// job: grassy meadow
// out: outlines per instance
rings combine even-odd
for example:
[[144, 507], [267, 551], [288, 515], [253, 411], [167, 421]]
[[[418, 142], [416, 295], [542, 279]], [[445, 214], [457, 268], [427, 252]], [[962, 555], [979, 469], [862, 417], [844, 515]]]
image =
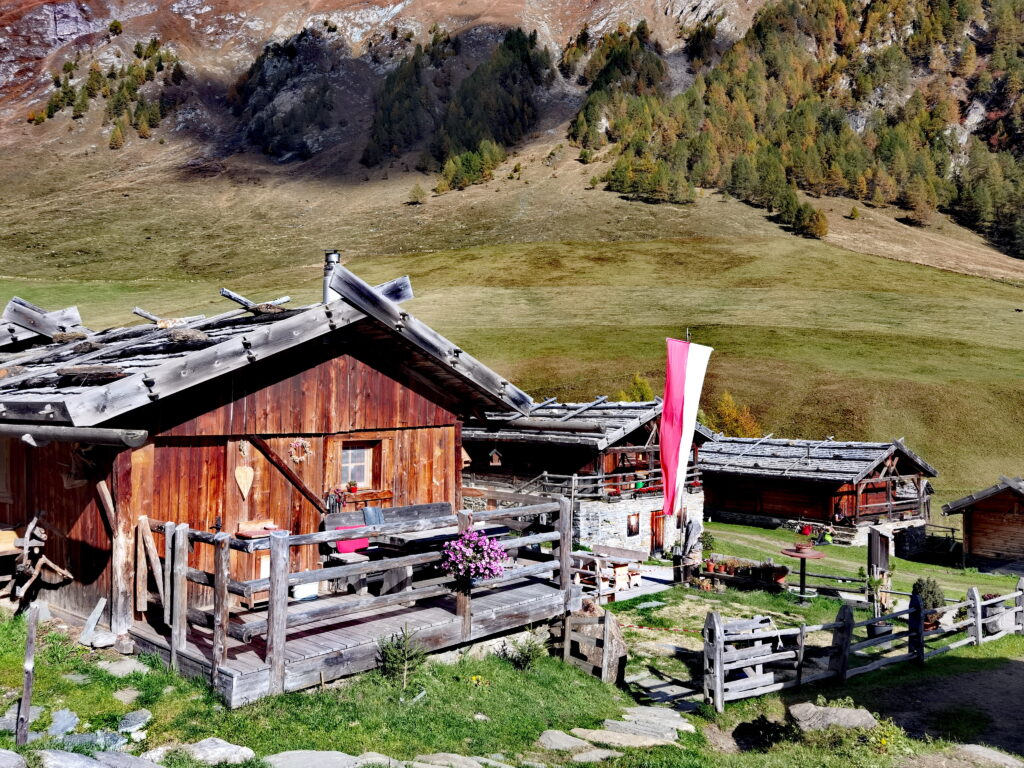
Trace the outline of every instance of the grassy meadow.
[[[318, 299], [323, 247], [341, 248], [348, 266], [372, 282], [409, 273], [418, 298], [408, 304], [412, 311], [537, 397], [587, 398], [617, 391], [637, 371], [661, 385], [664, 337], [685, 334], [714, 348], [705, 397], [727, 390], [753, 410], [766, 432], [791, 437], [886, 440], [901, 436], [941, 471], [935, 484], [940, 502], [1022, 471], [1018, 450], [1024, 431], [1024, 333], [1024, 270], [946, 220], [924, 231], [900, 225], [889, 211], [867, 209], [856, 223], [835, 212], [850, 203], [832, 200], [826, 206], [835, 235], [825, 242], [793, 237], [756, 209], [718, 195], [704, 194], [692, 206], [649, 206], [586, 187], [586, 178], [602, 170], [567, 158], [553, 168], [541, 163], [546, 147], [526, 148], [512, 160], [523, 163], [523, 181], [504, 178], [412, 206], [404, 204], [412, 184], [429, 178], [395, 169], [365, 182], [275, 169], [250, 158], [196, 159], [194, 147], [176, 143], [156, 160], [137, 147], [122, 154], [115, 168], [107, 155], [69, 152], [56, 166], [40, 153], [0, 167], [0, 291], [54, 307], [76, 302], [92, 327], [130, 322], [134, 304], [161, 314], [214, 313], [232, 306], [216, 294], [222, 284], [262, 300], [288, 294], [300, 302]], [[895, 259], [854, 252], [861, 228], [865, 251], [885, 254], [889, 243]], [[930, 260], [944, 270], [909, 263]]]

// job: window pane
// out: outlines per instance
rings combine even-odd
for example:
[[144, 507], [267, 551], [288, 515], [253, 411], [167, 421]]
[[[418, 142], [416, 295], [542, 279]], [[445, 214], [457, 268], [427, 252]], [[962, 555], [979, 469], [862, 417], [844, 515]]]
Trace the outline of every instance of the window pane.
[[365, 446], [342, 447], [342, 481], [344, 485], [353, 482], [362, 487], [368, 487], [371, 480], [370, 465], [372, 453], [371, 449]]

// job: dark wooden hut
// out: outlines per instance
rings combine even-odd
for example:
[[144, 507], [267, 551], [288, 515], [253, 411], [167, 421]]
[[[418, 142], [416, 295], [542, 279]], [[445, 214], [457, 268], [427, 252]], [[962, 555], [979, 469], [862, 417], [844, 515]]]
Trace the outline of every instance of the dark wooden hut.
[[891, 522], [927, 519], [932, 491], [927, 479], [937, 475], [937, 471], [898, 439], [890, 443], [793, 440], [770, 438], [740, 438], [720, 437], [702, 447], [699, 463], [705, 491], [705, 514], [748, 516], [752, 519], [803, 520], [849, 526], [864, 526]]
[[[450, 592], [435, 584], [398, 602], [391, 596], [338, 596], [345, 606], [324, 602], [300, 615], [287, 590], [328, 581], [319, 575], [325, 548], [356, 537], [352, 531], [322, 529], [326, 514], [354, 513], [372, 539], [465, 524], [461, 510], [461, 425], [487, 413], [526, 413], [531, 398], [398, 307], [412, 292], [405, 277], [373, 288], [346, 270], [330, 265], [324, 303], [290, 309], [286, 298], [259, 304], [225, 291], [242, 306], [214, 317], [161, 318], [137, 309], [153, 323], [95, 332], [83, 327], [74, 309], [52, 314], [16, 298], [4, 316], [7, 339], [0, 362], [0, 528], [9, 529], [7, 567], [16, 594], [43, 588], [53, 610], [75, 621], [87, 617], [101, 599], [108, 600], [101, 619], [114, 634], [171, 657], [188, 672], [210, 672], [231, 705], [271, 692], [322, 682], [315, 663], [330, 666], [327, 679], [374, 665], [377, 638], [403, 623], [436, 627], [432, 646], [444, 646], [556, 615], [565, 609], [567, 585], [537, 591], [535, 608], [523, 594], [507, 617], [502, 600], [491, 595], [484, 621], [474, 624], [469, 602], [435, 604]], [[413, 590], [413, 568], [439, 559], [432, 538], [412, 561], [389, 561], [387, 552], [346, 561], [336, 579], [357, 583], [376, 572], [401, 567], [403, 590]], [[271, 602], [254, 615], [235, 614], [240, 602], [251, 607], [269, 594]], [[357, 648], [352, 625], [376, 620]], [[540, 511], [555, 520], [559, 505], [550, 503]], [[433, 613], [412, 610], [431, 597]], [[285, 634], [301, 624], [303, 641]], [[545, 541], [559, 540], [558, 532], [538, 534]], [[330, 635], [340, 621], [351, 629]], [[306, 667], [283, 667], [313, 657]], [[278, 550], [273, 527], [286, 542]]]
[[943, 506], [943, 515], [962, 515], [963, 527], [964, 554], [968, 561], [979, 565], [995, 566], [1024, 561], [1024, 479], [1002, 477], [996, 484], [958, 499]]

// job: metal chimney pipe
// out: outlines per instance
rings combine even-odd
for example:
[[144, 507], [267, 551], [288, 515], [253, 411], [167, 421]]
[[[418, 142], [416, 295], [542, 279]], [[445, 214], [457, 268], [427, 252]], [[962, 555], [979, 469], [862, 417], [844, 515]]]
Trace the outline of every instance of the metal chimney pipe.
[[330, 287], [331, 279], [334, 273], [336, 265], [340, 263], [340, 256], [338, 250], [327, 250], [325, 253], [324, 276], [323, 281], [323, 304], [334, 302], [342, 297]]

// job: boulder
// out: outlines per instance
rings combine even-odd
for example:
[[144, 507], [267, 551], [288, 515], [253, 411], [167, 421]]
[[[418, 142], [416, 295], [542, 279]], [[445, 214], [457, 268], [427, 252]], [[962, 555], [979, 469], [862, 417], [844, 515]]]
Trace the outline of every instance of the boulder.
[[131, 706], [137, 700], [141, 693], [136, 688], [126, 688], [114, 692], [113, 697], [127, 706]]
[[36, 753], [39, 757], [42, 768], [99, 768], [102, 764], [91, 758], [81, 754], [57, 750], [42, 750]]
[[279, 753], [265, 757], [264, 761], [274, 768], [357, 768], [365, 763], [361, 759], [342, 752], [330, 751], [297, 750]]
[[595, 743], [616, 747], [641, 748], [674, 745], [674, 741], [651, 736], [623, 733], [615, 731], [574, 728], [571, 733], [580, 738]]
[[[18, 702], [14, 702], [7, 710], [4, 716], [0, 720], [0, 732], [4, 731], [13, 733], [16, 729], [17, 723]], [[33, 723], [38, 720], [45, 709], [40, 706], [30, 706], [29, 711], [29, 723]]]
[[18, 753], [8, 750], [0, 749], [0, 768], [26, 768], [27, 765], [25, 760]]
[[95, 649], [108, 648], [114, 646], [117, 640], [117, 636], [110, 632], [104, 631], [97, 631], [92, 636], [90, 640], [91, 647]]
[[186, 745], [181, 748], [194, 759], [209, 765], [230, 764], [240, 764], [255, 757], [253, 750], [247, 747], [236, 745], [216, 737], [211, 737], [190, 745]]
[[365, 752], [359, 756], [359, 766], [386, 766], [389, 768], [400, 768], [404, 765], [401, 761], [395, 760], [385, 755], [374, 752]]
[[820, 731], [832, 727], [844, 728], [849, 729], [854, 728], [871, 729], [877, 727], [877, 720], [864, 708], [821, 707], [809, 702], [804, 702], [790, 706], [789, 713], [802, 732]]
[[551, 751], [567, 751], [571, 752], [584, 750], [593, 747], [590, 743], [581, 739], [558, 730], [548, 730], [543, 732], [536, 742], [536, 747]]

